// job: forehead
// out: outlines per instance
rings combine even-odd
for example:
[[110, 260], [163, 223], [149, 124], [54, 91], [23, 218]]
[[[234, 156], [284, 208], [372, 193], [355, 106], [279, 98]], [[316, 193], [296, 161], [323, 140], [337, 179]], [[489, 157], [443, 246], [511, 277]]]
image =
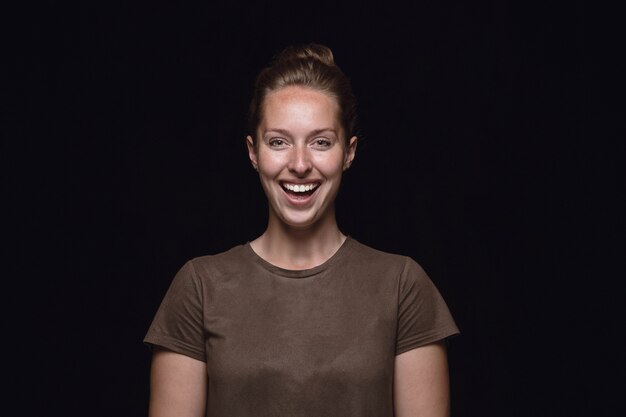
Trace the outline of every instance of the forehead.
[[283, 99], [309, 98], [310, 99], [324, 99], [332, 101], [336, 105], [337, 103], [336, 98], [331, 94], [311, 87], [298, 85], [290, 85], [292, 86], [287, 86], [274, 90], [267, 91], [266, 99], [271, 97]]
[[288, 86], [268, 93], [263, 101], [262, 124], [272, 123], [295, 122], [329, 123], [335, 126], [339, 121], [339, 106], [336, 98], [329, 94], [315, 89], [298, 86]]

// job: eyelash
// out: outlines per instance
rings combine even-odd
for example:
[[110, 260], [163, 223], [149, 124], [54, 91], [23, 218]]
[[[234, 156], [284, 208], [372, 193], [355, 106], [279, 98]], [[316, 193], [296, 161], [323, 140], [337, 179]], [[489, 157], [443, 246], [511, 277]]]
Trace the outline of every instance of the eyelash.
[[[319, 139], [315, 139], [313, 142], [313, 145], [319, 147], [327, 148], [331, 146], [333, 144], [330, 140], [323, 138]], [[268, 141], [268, 144], [272, 147], [281, 147], [286, 145], [286, 141], [284, 139], [280, 138], [273, 138]]]
[[331, 145], [331, 141], [327, 139], [316, 139], [314, 142], [315, 144], [319, 146], [328, 147]]
[[268, 141], [269, 145], [273, 147], [277, 147], [285, 145], [286, 141], [284, 139], [278, 138], [273, 138]]

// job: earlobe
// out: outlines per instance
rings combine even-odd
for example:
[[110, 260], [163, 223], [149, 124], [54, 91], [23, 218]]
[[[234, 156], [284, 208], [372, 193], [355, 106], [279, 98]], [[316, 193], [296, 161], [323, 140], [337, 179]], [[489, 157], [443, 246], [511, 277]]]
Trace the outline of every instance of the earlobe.
[[359, 139], [355, 136], [354, 136], [350, 139], [348, 147], [345, 154], [343, 170], [345, 171], [346, 170], [350, 167], [355, 156], [358, 140]]
[[258, 162], [256, 149], [253, 138], [252, 137], [248, 135], [246, 138], [246, 146], [247, 144], [249, 158], [252, 164], [254, 169], [258, 171]]

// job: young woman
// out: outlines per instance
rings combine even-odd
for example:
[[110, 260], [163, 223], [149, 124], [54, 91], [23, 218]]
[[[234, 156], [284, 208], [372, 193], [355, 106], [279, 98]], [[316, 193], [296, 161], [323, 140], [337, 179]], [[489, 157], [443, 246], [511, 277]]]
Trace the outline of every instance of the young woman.
[[448, 373], [444, 340], [459, 332], [442, 298], [423, 270], [410, 258], [376, 251], [343, 234], [337, 226], [334, 205], [343, 172], [350, 167], [357, 149], [355, 102], [348, 79], [335, 64], [329, 48], [314, 44], [284, 49], [258, 76], [250, 111], [250, 134], [246, 138], [249, 157], [269, 201], [269, 217], [266, 231], [255, 240], [217, 255], [196, 258], [186, 263], [177, 274], [144, 340], [154, 348], [151, 376], [150, 416], [154, 417], [321, 416], [381, 417], [444, 416], [449, 414]]

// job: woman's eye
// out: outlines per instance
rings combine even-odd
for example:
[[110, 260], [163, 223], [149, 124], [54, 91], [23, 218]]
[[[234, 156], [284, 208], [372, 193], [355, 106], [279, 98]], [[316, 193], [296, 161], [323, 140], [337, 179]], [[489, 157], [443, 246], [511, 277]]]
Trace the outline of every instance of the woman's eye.
[[272, 139], [270, 139], [269, 142], [270, 146], [277, 147], [283, 146], [285, 143], [286, 142], [282, 139], [276, 138]]
[[314, 143], [317, 147], [328, 147], [332, 144], [331, 143], [329, 140], [325, 139], [316, 139]]

